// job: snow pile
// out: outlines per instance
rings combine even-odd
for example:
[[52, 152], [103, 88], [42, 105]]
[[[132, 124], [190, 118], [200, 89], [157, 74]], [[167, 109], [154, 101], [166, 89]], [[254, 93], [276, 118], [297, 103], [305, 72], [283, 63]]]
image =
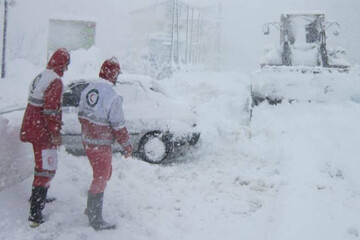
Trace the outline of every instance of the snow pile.
[[295, 66], [317, 66], [319, 53], [318, 55], [318, 49], [316, 44], [298, 43], [294, 44], [291, 48], [291, 63]]
[[35, 66], [31, 64], [27, 61], [23, 59], [18, 59], [13, 61], [12, 61], [7, 64], [7, 70], [6, 79], [1, 79], [0, 83], [0, 87], [2, 90], [0, 96], [0, 112], [13, 109], [20, 108], [24, 108], [26, 105], [28, 94], [29, 83], [33, 80], [40, 71], [40, 68]]
[[160, 89], [168, 96], [179, 102], [185, 103], [196, 112], [198, 128], [203, 136], [209, 135], [217, 138], [236, 135], [247, 127], [249, 119], [249, 98], [250, 94], [249, 87], [249, 77], [245, 74], [234, 72], [225, 73], [205, 72], [178, 72], [170, 79], [165, 79], [159, 82]]
[[268, 44], [264, 46], [264, 52], [260, 60], [260, 65], [281, 65], [282, 63], [282, 54], [283, 50], [281, 45], [279, 45]]
[[347, 53], [347, 52], [344, 48], [340, 47], [336, 47], [328, 46], [329, 62], [330, 65], [339, 66], [349, 66], [351, 65], [349, 61], [345, 58], [345, 56]]
[[29, 177], [33, 170], [33, 165], [31, 145], [27, 144], [21, 143], [19, 139], [20, 127], [19, 122], [13, 119], [10, 121], [0, 115], [0, 157], [0, 191], [21, 181]]
[[94, 78], [98, 77], [99, 71], [101, 66], [104, 61], [113, 56], [104, 56], [103, 52], [99, 48], [95, 47], [91, 47], [89, 50], [81, 49], [77, 50], [70, 53], [71, 62], [68, 68], [68, 72], [65, 72], [63, 80], [64, 80], [64, 85], [66, 85], [73, 81], [76, 81], [80, 79], [87, 78]]

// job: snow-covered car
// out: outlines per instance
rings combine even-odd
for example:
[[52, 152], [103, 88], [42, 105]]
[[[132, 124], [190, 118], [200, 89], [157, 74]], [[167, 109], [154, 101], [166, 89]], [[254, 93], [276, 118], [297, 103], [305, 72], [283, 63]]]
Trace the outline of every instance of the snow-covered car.
[[[123, 109], [126, 121], [126, 125], [132, 142], [135, 156], [147, 162], [154, 163], [159, 163], [166, 162], [173, 157], [186, 145], [194, 145], [198, 142], [200, 135], [196, 130], [195, 116], [193, 111], [187, 106], [181, 103], [175, 101], [165, 95], [151, 78], [135, 75], [123, 75], [114, 88], [117, 93], [124, 98]], [[76, 155], [85, 155], [81, 138], [81, 127], [77, 115], [78, 106], [82, 90], [94, 79], [82, 79], [73, 81], [66, 86], [63, 95], [63, 121], [62, 134], [63, 144], [67, 152]], [[120, 145], [114, 141], [113, 148], [113, 152], [121, 152], [122, 150]]]

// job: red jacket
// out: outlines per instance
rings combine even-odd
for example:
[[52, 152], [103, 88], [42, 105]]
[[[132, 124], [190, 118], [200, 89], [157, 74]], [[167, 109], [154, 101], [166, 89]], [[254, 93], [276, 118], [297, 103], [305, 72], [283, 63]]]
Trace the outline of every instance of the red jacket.
[[29, 90], [29, 95], [27, 107], [25, 111], [20, 134], [21, 141], [42, 144], [50, 143], [53, 138], [60, 136], [61, 124], [62, 124], [61, 103], [63, 87], [61, 78], [66, 70], [70, 60], [70, 56], [66, 49], [59, 49], [54, 53], [49, 62], [47, 68], [42, 72], [31, 82]]
[[124, 148], [131, 144], [127, 129], [128, 128], [124, 127], [119, 129], [114, 129], [110, 126], [102, 126], [92, 122], [86, 119], [79, 118], [80, 123], [81, 123], [83, 138], [84, 143], [95, 145], [110, 145], [113, 143], [114, 139]]
[[61, 98], [63, 87], [61, 79], [57, 78], [53, 78], [55, 79], [49, 80], [49, 85], [45, 87], [43, 95], [42, 101], [37, 102], [37, 99], [33, 99], [29, 96], [27, 107], [25, 112], [21, 129], [20, 139], [24, 142], [39, 143], [46, 143], [51, 141], [54, 137], [58, 137], [60, 135], [62, 115], [61, 114]]

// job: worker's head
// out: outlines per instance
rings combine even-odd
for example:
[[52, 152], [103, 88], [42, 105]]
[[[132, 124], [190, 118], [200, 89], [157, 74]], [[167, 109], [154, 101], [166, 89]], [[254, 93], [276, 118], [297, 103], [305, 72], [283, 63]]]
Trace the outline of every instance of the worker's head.
[[115, 85], [118, 75], [121, 74], [121, 70], [120, 65], [116, 57], [112, 57], [112, 58], [105, 60], [101, 67], [99, 74], [99, 78], [100, 77], [109, 81]]
[[60, 48], [54, 52], [49, 61], [47, 67], [47, 69], [50, 69], [57, 73], [61, 78], [66, 70], [67, 72], [68, 66], [70, 63], [70, 55], [66, 49], [64, 48]]

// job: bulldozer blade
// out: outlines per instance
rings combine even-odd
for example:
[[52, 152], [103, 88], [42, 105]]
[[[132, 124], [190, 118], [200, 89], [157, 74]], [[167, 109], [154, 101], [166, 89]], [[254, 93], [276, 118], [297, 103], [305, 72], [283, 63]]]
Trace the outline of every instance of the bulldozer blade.
[[251, 76], [251, 89], [252, 105], [256, 106], [265, 101], [274, 105], [286, 102], [322, 102], [343, 101], [350, 100], [353, 95], [359, 95], [360, 83], [360, 76], [358, 71], [341, 68], [302, 67], [275, 66], [266, 66], [257, 71], [253, 72]]

